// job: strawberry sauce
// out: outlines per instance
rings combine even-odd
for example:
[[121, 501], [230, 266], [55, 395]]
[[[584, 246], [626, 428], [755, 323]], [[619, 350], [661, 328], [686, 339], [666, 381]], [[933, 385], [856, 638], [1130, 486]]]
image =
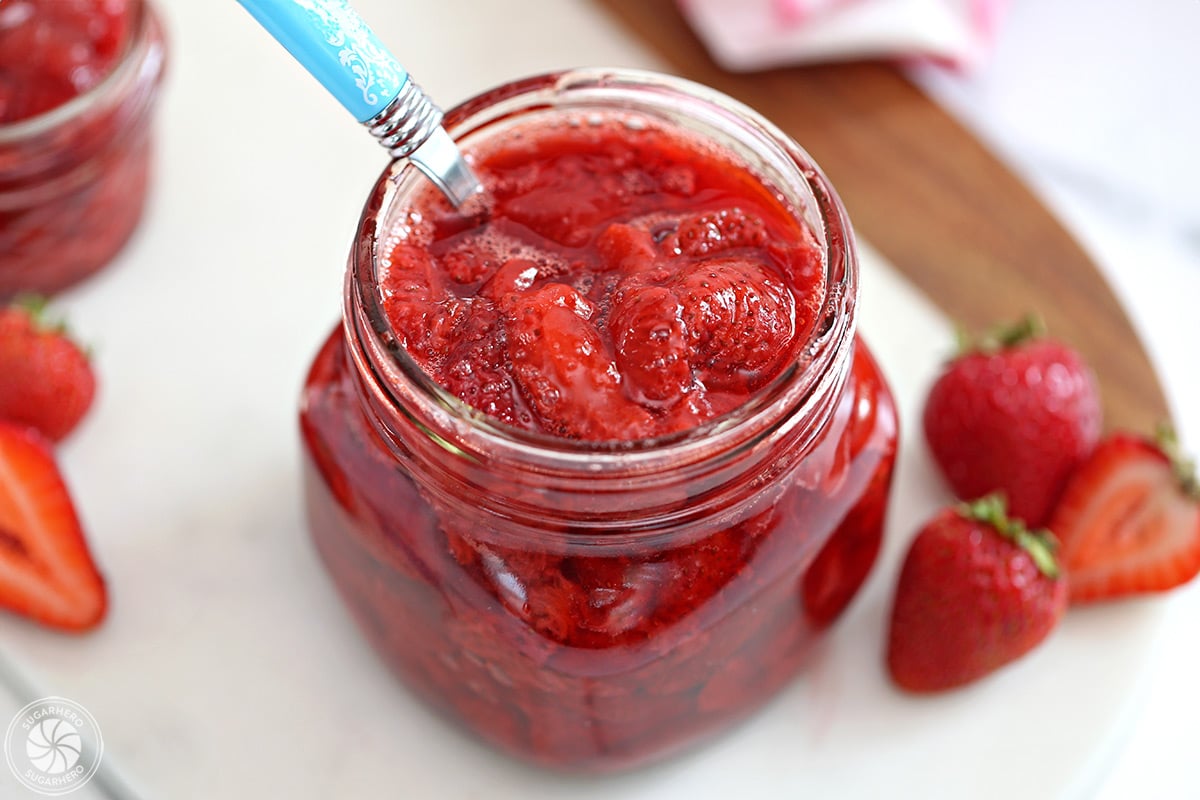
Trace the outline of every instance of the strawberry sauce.
[[642, 439], [682, 431], [734, 409], [776, 376], [810, 334], [824, 292], [821, 256], [812, 235], [761, 185], [719, 153], [655, 127], [611, 121], [530, 132], [481, 157], [477, 169], [495, 201], [486, 223], [468, 227], [445, 208], [411, 227], [383, 264], [381, 282], [388, 314], [405, 347], [439, 383], [476, 408], [509, 425], [580, 440]]
[[[795, 424], [767, 425], [750, 441], [726, 429], [702, 428], [714, 451], [700, 459], [675, 443], [686, 432], [728, 415], [779, 387], [813, 347], [826, 293], [826, 254], [811, 232], [742, 161], [665, 125], [634, 124], [614, 113], [596, 124], [540, 124], [475, 152], [477, 170], [495, 197], [487, 222], [462, 222], [430, 191], [372, 248], [371, 200], [355, 257], [378, 252], [376, 281], [389, 334], [436, 382], [476, 411], [458, 410], [468, 428], [435, 428], [440, 401], [408, 407], [385, 401], [379, 343], [353, 324], [334, 331], [315, 359], [304, 390], [302, 413], [309, 525], [319, 552], [351, 610], [380, 654], [420, 699], [506, 752], [554, 769], [616, 771], [663, 758], [740, 720], [786, 685], [812, 655], [814, 641], [841, 614], [865, 579], [879, 551], [897, 437], [895, 408], [885, 382], [867, 348], [846, 329], [835, 372], [844, 378], [816, 392], [825, 402], [779, 411]], [[601, 472], [557, 459], [556, 441], [575, 452], [592, 442]], [[631, 453], [663, 455], [656, 467], [620, 472], [625, 445]], [[530, 464], [512, 462], [512, 439], [544, 447]], [[477, 429], [479, 411], [493, 427]]]
[[91, 89], [110, 72], [127, 46], [135, 4], [133, 0], [9, 0], [0, 6], [0, 124], [10, 123], [46, 112]]
[[165, 58], [162, 31], [152, 9], [141, 0], [8, 0], [0, 3], [0, 299], [25, 292], [51, 294], [81, 280], [108, 264], [133, 233], [143, 211], [151, 159], [150, 117]]

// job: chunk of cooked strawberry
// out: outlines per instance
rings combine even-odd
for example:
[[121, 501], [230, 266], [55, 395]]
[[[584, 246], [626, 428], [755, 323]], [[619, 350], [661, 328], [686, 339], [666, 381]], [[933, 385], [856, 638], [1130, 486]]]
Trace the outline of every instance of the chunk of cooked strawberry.
[[492, 275], [498, 267], [498, 262], [487, 249], [479, 243], [472, 242], [470, 246], [461, 246], [449, 250], [439, 256], [438, 260], [445, 273], [456, 283], [466, 285], [476, 284]]
[[656, 614], [660, 600], [661, 584], [668, 579], [669, 570], [661, 564], [623, 556], [572, 556], [562, 562], [562, 574], [580, 590], [581, 602], [575, 612], [577, 635], [572, 645], [579, 647], [605, 647], [620, 641], [643, 641], [650, 627], [657, 622]]
[[96, 385], [95, 377], [86, 354], [69, 336], [62, 323], [50, 323], [45, 320], [42, 300], [28, 299], [0, 311], [0, 419], [33, 426], [53, 441], [60, 441], [75, 428], [93, 403]]
[[629, 272], [639, 272], [652, 266], [659, 258], [658, 250], [648, 231], [641, 227], [620, 223], [616, 223], [606, 227], [596, 239], [595, 247], [607, 268]]
[[739, 248], [760, 248], [765, 246], [769, 239], [765, 224], [761, 218], [736, 207], [687, 216], [681, 219], [675, 232], [662, 240], [662, 248], [669, 254], [689, 256], [708, 256], [722, 253]]
[[688, 344], [682, 316], [683, 307], [672, 291], [660, 286], [645, 286], [636, 276], [617, 287], [608, 319], [608, 329], [614, 346], [616, 364], [622, 376], [626, 393], [634, 402], [653, 408], [670, 408], [680, 401], [693, 385], [692, 371], [688, 358]]
[[771, 274], [764, 265], [743, 258], [725, 257], [701, 262], [679, 274], [669, 287], [683, 306], [682, 319], [686, 327], [689, 345], [695, 353], [692, 362], [697, 377], [708, 389], [746, 391], [756, 388], [771, 375], [780, 358], [792, 349], [795, 330], [795, 299], [783, 280]]
[[34, 429], [0, 421], [0, 605], [45, 625], [71, 631], [83, 631], [98, 625], [107, 610], [106, 588], [89, 552], [72, 500], [55, 462], [49, 443]]
[[591, 440], [636, 439], [651, 435], [653, 422], [648, 412], [626, 398], [622, 391], [620, 375], [612, 358], [606, 351], [598, 331], [591, 321], [595, 308], [571, 287], [558, 283], [549, 283], [538, 289], [517, 297], [506, 310], [508, 352], [517, 386], [547, 432], [564, 437]]
[[569, 247], [582, 247], [609, 215], [613, 197], [621, 196], [625, 190], [621, 174], [613, 169], [620, 165], [612, 154], [580, 153], [561, 153], [547, 156], [537, 168], [536, 183], [518, 195], [501, 198], [498, 209], [499, 216], [509, 218], [548, 240]]
[[476, 544], [479, 554], [479, 565], [488, 584], [501, 602], [513, 614], [524, 621], [539, 634], [556, 643], [567, 643], [573, 640], [586, 599], [579, 587], [564, 576], [562, 558], [546, 553], [526, 552], [480, 541]]
[[537, 262], [524, 258], [513, 258], [505, 261], [489, 278], [480, 289], [479, 295], [489, 299], [502, 307], [514, 300], [516, 296], [529, 291], [542, 275], [542, 268]]
[[411, 244], [401, 244], [390, 252], [390, 266], [381, 290], [389, 320], [403, 347], [426, 367], [437, 360], [449, 349], [455, 330], [465, 315], [466, 309], [461, 301], [446, 289], [444, 277], [428, 252]]
[[1068, 572], [1072, 603], [1082, 603], [1137, 594], [1166, 591], [1192, 580], [1200, 571], [1200, 493], [1193, 467], [1178, 454], [1172, 435], [1162, 434], [1158, 443], [1120, 432], [1101, 442], [1072, 476], [1051, 518], [1050, 526], [1062, 543], [1061, 558]]
[[666, 571], [662, 578], [659, 590], [657, 615], [660, 621], [671, 621], [694, 611], [719, 595], [740, 574], [752, 569], [750, 563], [760, 542], [757, 533], [774, 523], [774, 511], [769, 509], [755, 517], [724, 529], [717, 530], [697, 540], [665, 552], [659, 563]]
[[531, 419], [517, 393], [512, 379], [504, 367], [507, 356], [507, 345], [501, 316], [495, 305], [481, 296], [462, 301], [470, 308], [458, 330], [449, 351], [437, 364], [435, 378], [447, 390], [476, 409], [506, 424], [517, 427], [531, 427]]

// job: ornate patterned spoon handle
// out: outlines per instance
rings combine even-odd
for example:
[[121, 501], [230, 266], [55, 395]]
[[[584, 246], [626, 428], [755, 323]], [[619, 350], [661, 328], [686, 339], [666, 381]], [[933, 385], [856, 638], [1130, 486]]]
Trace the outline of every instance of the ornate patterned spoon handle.
[[453, 141], [441, 126], [442, 114], [345, 0], [237, 0], [396, 158], [406, 157], [441, 189], [456, 207], [483, 189]]

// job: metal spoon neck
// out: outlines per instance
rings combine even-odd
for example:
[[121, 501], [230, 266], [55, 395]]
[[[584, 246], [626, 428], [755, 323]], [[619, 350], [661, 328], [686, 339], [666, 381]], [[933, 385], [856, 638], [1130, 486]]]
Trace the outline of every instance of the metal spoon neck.
[[483, 191], [481, 185], [454, 142], [442, 127], [443, 113], [409, 76], [405, 81], [396, 97], [377, 114], [363, 123], [380, 144], [395, 158], [407, 158], [442, 190], [457, 208], [470, 197]]

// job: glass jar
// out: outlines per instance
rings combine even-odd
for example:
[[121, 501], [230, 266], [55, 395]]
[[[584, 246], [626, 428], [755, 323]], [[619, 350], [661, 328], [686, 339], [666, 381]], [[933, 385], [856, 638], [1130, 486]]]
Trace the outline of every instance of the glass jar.
[[165, 43], [160, 21], [150, 4], [138, 2], [126, 51], [109, 74], [89, 90], [42, 114], [0, 126], [0, 299], [24, 292], [50, 294], [80, 281], [109, 263], [134, 232], [145, 204], [151, 157], [151, 117], [164, 67]]
[[648, 763], [730, 726], [782, 689], [800, 670], [820, 635], [843, 611], [869, 572], [879, 549], [897, 439], [897, 418], [887, 383], [855, 331], [858, 265], [848, 219], [830, 185], [803, 151], [759, 115], [716, 92], [673, 78], [635, 71], [587, 70], [538, 77], [499, 87], [447, 113], [447, 128], [466, 150], [554, 116], [634, 112], [703, 136], [734, 153], [781, 196], [818, 238], [826, 268], [825, 301], [803, 356], [738, 410], [679, 435], [632, 442], [580, 442], [521, 431], [490, 420], [438, 387], [397, 344], [383, 311], [376, 271], [389, 234], [403, 224], [425, 180], [406, 164], [394, 163], [380, 176], [363, 213], [349, 262], [343, 320], [316, 357], [305, 386], [301, 414], [309, 527], [321, 557], [367, 637], [418, 697], [498, 747], [527, 760], [565, 770], [610, 771]]

